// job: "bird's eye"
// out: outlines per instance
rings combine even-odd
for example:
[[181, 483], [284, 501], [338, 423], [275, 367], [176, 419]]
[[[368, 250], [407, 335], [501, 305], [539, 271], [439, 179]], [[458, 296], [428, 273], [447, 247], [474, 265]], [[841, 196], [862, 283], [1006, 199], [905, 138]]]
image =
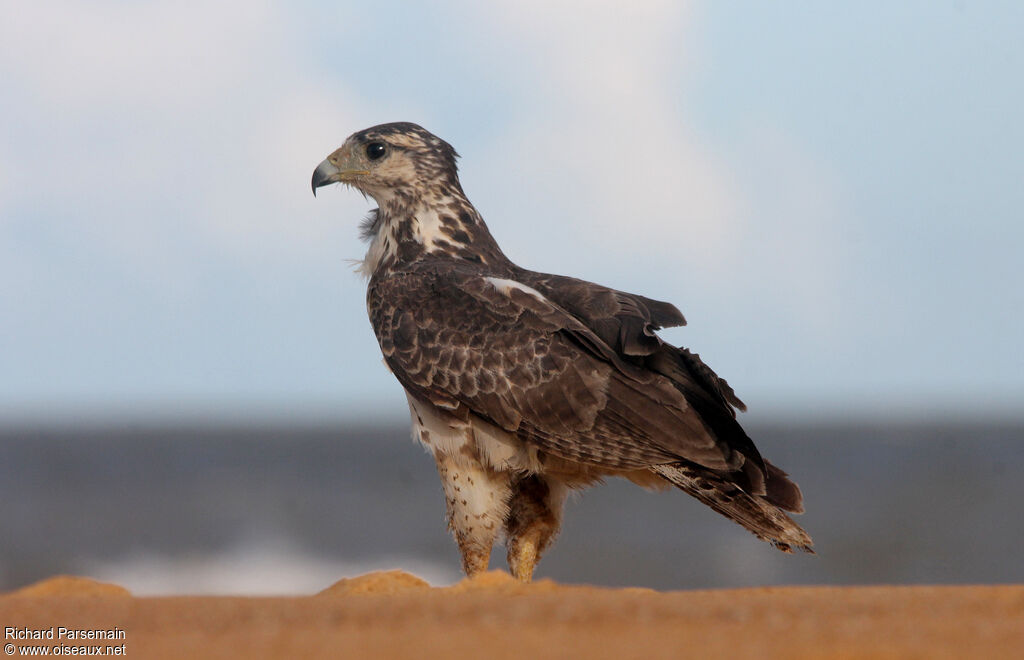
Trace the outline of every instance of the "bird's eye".
[[385, 155], [386, 151], [385, 145], [380, 142], [371, 142], [365, 148], [367, 156], [370, 160], [377, 160], [381, 158]]

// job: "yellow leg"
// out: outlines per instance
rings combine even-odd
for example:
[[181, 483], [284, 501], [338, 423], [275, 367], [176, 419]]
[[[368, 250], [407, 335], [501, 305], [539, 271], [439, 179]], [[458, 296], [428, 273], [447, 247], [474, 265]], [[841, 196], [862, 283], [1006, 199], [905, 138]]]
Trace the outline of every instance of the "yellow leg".
[[508, 547], [507, 560], [509, 568], [514, 577], [523, 582], [530, 582], [536, 565], [539, 559], [539, 533], [534, 532], [526, 535], [522, 534], [508, 541]]
[[530, 582], [536, 565], [542, 554], [551, 543], [560, 529], [562, 507], [566, 490], [560, 485], [551, 483], [535, 474], [517, 479], [512, 485], [512, 494], [509, 505], [509, 515], [505, 522], [508, 566], [513, 575], [520, 581]]

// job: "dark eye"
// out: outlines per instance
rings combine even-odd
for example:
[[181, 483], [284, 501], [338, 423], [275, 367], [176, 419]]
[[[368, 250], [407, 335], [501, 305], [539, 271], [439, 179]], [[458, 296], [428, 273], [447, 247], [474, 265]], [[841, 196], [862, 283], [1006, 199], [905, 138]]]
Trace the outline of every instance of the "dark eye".
[[371, 142], [365, 148], [367, 156], [370, 160], [377, 160], [381, 158], [385, 155], [386, 151], [385, 145], [380, 142]]

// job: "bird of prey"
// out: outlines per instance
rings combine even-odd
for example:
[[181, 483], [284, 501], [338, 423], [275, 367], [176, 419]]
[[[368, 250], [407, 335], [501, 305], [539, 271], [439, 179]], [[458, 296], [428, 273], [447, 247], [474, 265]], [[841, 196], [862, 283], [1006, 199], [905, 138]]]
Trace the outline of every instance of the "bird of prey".
[[686, 323], [676, 306], [578, 279], [526, 270], [506, 257], [460, 186], [454, 147], [414, 123], [381, 124], [355, 133], [314, 169], [312, 189], [339, 181], [373, 198], [378, 204], [361, 226], [369, 247], [359, 269], [368, 279], [366, 308], [386, 363], [406, 391], [415, 436], [435, 458], [446, 499], [448, 524], [458, 544], [465, 573], [470, 576], [487, 569], [494, 541], [504, 536], [510, 572], [528, 582], [538, 560], [560, 529], [566, 493], [617, 475], [650, 489], [674, 485], [783, 551], [811, 551], [811, 537], [784, 512], [803, 512], [801, 492], [785, 473], [762, 457], [735, 417], [745, 407], [729, 385], [690, 350], [665, 343], [655, 331]]

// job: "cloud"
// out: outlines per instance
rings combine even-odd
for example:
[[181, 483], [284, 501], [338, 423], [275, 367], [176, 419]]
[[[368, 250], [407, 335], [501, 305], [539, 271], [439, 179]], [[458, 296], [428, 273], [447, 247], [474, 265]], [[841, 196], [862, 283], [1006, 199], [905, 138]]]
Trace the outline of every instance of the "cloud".
[[514, 170], [520, 185], [544, 196], [544, 208], [560, 211], [582, 251], [615, 246], [623, 253], [674, 256], [695, 267], [716, 268], [736, 234], [740, 211], [739, 195], [727, 167], [702, 143], [685, 114], [680, 111], [679, 92], [687, 77], [686, 34], [692, 23], [688, 4], [671, 2], [635, 3], [526, 3], [515, 3], [499, 3], [500, 11], [489, 19], [497, 22], [517, 51], [516, 62], [525, 62], [530, 71], [522, 92], [538, 101], [490, 151], [491, 165]]
[[[301, 38], [304, 28], [278, 2], [218, 3], [81, 4], [70, 2], [28, 5], [0, 26], [0, 60], [22, 96], [12, 119], [31, 122], [22, 141], [15, 140], [16, 182], [8, 186], [7, 205], [32, 206], [63, 217], [65, 228], [114, 251], [115, 256], [173, 278], [176, 264], [167, 262], [166, 246], [188, 240], [243, 259], [324, 257], [331, 218], [361, 216], [366, 205], [354, 195], [341, 196], [329, 209], [300, 194], [308, 171], [333, 145], [324, 136], [340, 141], [373, 104], [330, 74], [311, 66]], [[753, 201], [732, 164], [703, 141], [679, 102], [694, 64], [685, 43], [695, 21], [689, 3], [504, 3], [482, 9], [461, 5], [462, 20], [497, 38], [481, 46], [481, 67], [493, 66], [516, 95], [535, 100], [485, 140], [484, 160], [473, 167], [511, 180], [504, 190], [489, 185], [486, 198], [506, 225], [526, 231], [503, 232], [513, 254], [536, 255], [544, 249], [529, 238], [550, 227], [552, 217], [583, 254], [615, 249], [623, 255], [656, 255], [710, 283], [749, 259], [743, 247]], [[59, 179], [38, 176], [60, 161]], [[344, 247], [349, 257], [361, 250], [352, 239]]]
[[[0, 161], [17, 162], [15, 181], [6, 187], [5, 206], [14, 210], [0, 226], [12, 234], [30, 216], [46, 218], [59, 233], [146, 273], [160, 271], [168, 287], [183, 279], [175, 252], [200, 250], [248, 260], [327, 250], [323, 240], [327, 217], [307, 200], [308, 174], [330, 146], [323, 138], [348, 125], [357, 96], [336, 82], [311, 75], [306, 50], [296, 47], [302, 26], [294, 23], [283, 4], [267, 2], [203, 3], [67, 3], [27, 4], [0, 23], [0, 66], [15, 91], [3, 117], [20, 129]], [[363, 211], [354, 200], [347, 204], [355, 215]]]
[[39, 101], [68, 104], [65, 110], [72, 111], [88, 106], [184, 110], [206, 108], [205, 101], [224, 94], [224, 83], [236, 82], [254, 74], [253, 64], [265, 64], [271, 58], [251, 56], [274, 50], [275, 23], [283, 18], [271, 2], [169, 2], [139, 3], [105, 2], [84, 3], [51, 1], [24, 5], [6, 13], [0, 27], [0, 54], [8, 74], [36, 94]]

